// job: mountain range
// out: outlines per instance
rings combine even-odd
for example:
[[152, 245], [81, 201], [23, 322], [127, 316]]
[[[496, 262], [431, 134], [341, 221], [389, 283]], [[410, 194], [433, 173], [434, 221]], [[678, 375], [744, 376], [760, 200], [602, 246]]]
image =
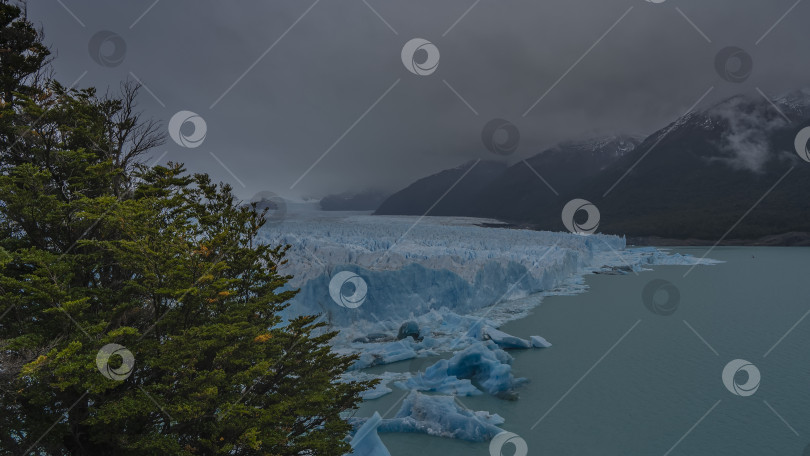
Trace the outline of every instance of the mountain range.
[[598, 208], [600, 216], [599, 232], [623, 235], [638, 239], [675, 240], [679, 243], [712, 243], [722, 239], [731, 243], [810, 244], [810, 163], [801, 159], [794, 144], [798, 131], [810, 124], [810, 91], [801, 90], [772, 101], [756, 94], [734, 96], [701, 111], [693, 111], [646, 138], [622, 135], [592, 140], [563, 143], [509, 166], [499, 161], [475, 161], [425, 177], [388, 197], [376, 210], [375, 214], [402, 215], [466, 216], [496, 218], [521, 227], [544, 230], [565, 230], [561, 215], [566, 203], [577, 198], [587, 200]]

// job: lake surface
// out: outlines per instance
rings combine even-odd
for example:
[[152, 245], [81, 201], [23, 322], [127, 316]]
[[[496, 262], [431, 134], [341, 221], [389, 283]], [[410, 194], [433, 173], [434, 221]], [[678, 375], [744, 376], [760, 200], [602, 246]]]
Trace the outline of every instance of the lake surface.
[[[588, 292], [576, 296], [550, 296], [525, 319], [508, 323], [501, 329], [518, 336], [542, 335], [555, 345], [547, 350], [512, 350], [514, 374], [532, 381], [519, 389], [520, 399], [511, 403], [486, 395], [459, 399], [469, 409], [496, 412], [507, 420], [501, 428], [519, 435], [528, 443], [529, 455], [804, 455], [810, 436], [810, 248], [748, 247], [717, 247], [708, 257], [726, 262], [712, 266], [697, 266], [687, 276], [688, 266], [656, 266], [654, 271], [619, 276], [587, 275]], [[380, 434], [393, 456], [489, 456], [488, 443], [471, 443], [417, 434]], [[750, 396], [735, 395], [725, 387], [721, 376], [726, 365], [737, 358], [749, 361], [762, 374], [759, 388]], [[666, 280], [677, 288], [680, 298], [671, 316], [652, 313], [642, 302], [644, 286], [656, 279]], [[357, 416], [368, 416], [376, 410], [392, 418], [406, 392], [394, 387], [394, 393], [363, 404]], [[708, 250], [704, 247], [671, 249], [700, 257]], [[746, 383], [747, 375], [741, 371], [733, 378], [739, 386]], [[667, 299], [666, 292], [654, 295], [659, 304]]]

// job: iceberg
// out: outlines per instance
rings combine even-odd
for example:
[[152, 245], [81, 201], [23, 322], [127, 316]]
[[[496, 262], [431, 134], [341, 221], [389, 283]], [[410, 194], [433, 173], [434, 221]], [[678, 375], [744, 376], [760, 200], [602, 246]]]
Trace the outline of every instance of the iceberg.
[[343, 456], [392, 456], [381, 440], [377, 432], [378, 427], [382, 421], [382, 419], [379, 414], [375, 412], [373, 416], [367, 420], [356, 432], [350, 442], [353, 452]]
[[405, 381], [394, 382], [396, 387], [406, 390], [416, 390], [421, 391], [434, 392], [446, 395], [463, 396], [473, 396], [482, 394], [480, 390], [474, 386], [469, 379], [460, 379], [454, 376], [447, 375], [446, 366], [443, 365], [444, 369], [440, 368], [426, 371], [425, 373], [419, 372], [415, 374]]
[[364, 400], [372, 400], [384, 396], [394, 391], [383, 383], [378, 383], [373, 389], [367, 390], [360, 394], [360, 397]]
[[506, 398], [514, 398], [514, 389], [529, 380], [514, 377], [511, 371], [512, 357], [492, 342], [478, 342], [461, 351], [445, 362], [447, 375], [462, 378], [470, 379], [481, 386], [484, 390], [493, 395]]
[[413, 390], [435, 392], [447, 395], [466, 396], [481, 395], [481, 391], [472, 384], [471, 380], [467, 378], [463, 379], [448, 374], [448, 360], [442, 360], [427, 368], [424, 372], [417, 372], [404, 381], [399, 381], [394, 383], [396, 387], [406, 390]]
[[430, 435], [476, 442], [485, 442], [504, 431], [496, 426], [504, 423], [504, 419], [498, 415], [483, 411], [471, 411], [460, 406], [454, 396], [431, 396], [412, 391], [404, 400], [400, 409], [394, 418], [382, 420], [377, 429], [381, 432], [395, 432], [424, 433]]
[[379, 344], [375, 344], [367, 349], [360, 352], [360, 358], [352, 365], [351, 370], [362, 369], [382, 364], [388, 364], [399, 361], [411, 359], [417, 356], [417, 354], [413, 347], [417, 345], [410, 339], [404, 339], [399, 341]]
[[529, 348], [532, 346], [531, 342], [508, 334], [488, 326], [484, 326], [483, 331], [484, 337], [496, 343], [500, 348], [516, 348], [514, 349]]
[[491, 340], [497, 344], [500, 348], [507, 349], [545, 348], [552, 346], [546, 339], [540, 336], [530, 336], [530, 340], [526, 340], [509, 334], [487, 325], [484, 321], [480, 321], [472, 325], [466, 336], [479, 340]]
[[417, 323], [413, 321], [408, 321], [403, 323], [398, 332], [397, 339], [400, 340], [405, 338], [410, 337], [414, 340], [421, 340], [420, 331], [419, 327]]
[[544, 338], [540, 336], [531, 336], [531, 339], [532, 347], [537, 348], [547, 348], [552, 346], [553, 345]]
[[516, 399], [515, 388], [529, 380], [514, 377], [511, 371], [512, 357], [491, 341], [474, 343], [458, 353], [448, 360], [441, 360], [426, 369], [424, 373], [418, 373], [405, 381], [395, 383], [396, 386], [405, 389], [428, 391], [465, 396], [481, 394], [473, 384], [478, 385], [491, 395], [508, 399]]

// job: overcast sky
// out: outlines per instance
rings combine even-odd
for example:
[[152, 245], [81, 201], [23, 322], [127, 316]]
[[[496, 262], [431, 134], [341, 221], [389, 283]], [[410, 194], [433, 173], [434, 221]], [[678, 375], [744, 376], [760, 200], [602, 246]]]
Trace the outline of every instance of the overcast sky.
[[[645, 135], [667, 125], [704, 97], [700, 108], [738, 92], [758, 93], [756, 88], [773, 97], [807, 84], [810, 67], [808, 56], [810, 3], [791, 0], [668, 0], [658, 3], [642, 0], [293, 0], [258, 1], [146, 0], [42, 0], [29, 3], [29, 18], [41, 26], [56, 56], [54, 64], [58, 79], [67, 84], [117, 88], [120, 80], [137, 77], [144, 85], [140, 108], [166, 125], [178, 111], [192, 111], [206, 121], [206, 138], [190, 149], [170, 140], [154, 156], [186, 163], [190, 170], [208, 172], [216, 179], [232, 183], [238, 195], [246, 199], [260, 191], [271, 191], [286, 197], [315, 196], [374, 187], [393, 191], [422, 176], [477, 158], [494, 159], [480, 139], [484, 124], [497, 117], [511, 121], [520, 131], [519, 149], [507, 159], [512, 162], [532, 155], [560, 141], [618, 133]], [[744, 49], [753, 59], [753, 72], [741, 83], [728, 82], [715, 71], [716, 54], [730, 45]], [[438, 67], [429, 75], [416, 75], [403, 65], [402, 48], [415, 37], [431, 42], [439, 52]], [[188, 122], [180, 131], [193, 142], [194, 127]], [[415, 57], [420, 64], [428, 54], [424, 47]], [[736, 59], [728, 68], [735, 73]]]

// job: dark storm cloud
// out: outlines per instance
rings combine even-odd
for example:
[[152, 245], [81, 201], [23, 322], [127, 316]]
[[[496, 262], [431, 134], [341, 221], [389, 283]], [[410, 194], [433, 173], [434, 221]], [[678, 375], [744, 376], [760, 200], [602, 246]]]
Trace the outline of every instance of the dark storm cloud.
[[[186, 0], [104, 1], [29, 2], [29, 17], [44, 27], [47, 41], [59, 54], [54, 64], [60, 80], [68, 84], [86, 72], [78, 84], [116, 88], [120, 80], [136, 77], [145, 84], [140, 107], [166, 124], [176, 112], [189, 109], [205, 119], [209, 132], [199, 148], [182, 148], [170, 140], [155, 156], [167, 152], [162, 161], [184, 161], [189, 168], [232, 183], [240, 196], [247, 198], [264, 189], [287, 196], [314, 195], [373, 187], [395, 189], [420, 176], [476, 158], [494, 158], [481, 143], [481, 130], [492, 118], [510, 119], [520, 130], [522, 144], [511, 160], [525, 158], [561, 140], [615, 133], [648, 134], [676, 119], [712, 88], [701, 107], [740, 91], [777, 95], [806, 84], [810, 63], [805, 57], [810, 30], [805, 25], [810, 5], [800, 4], [759, 43], [755, 44], [796, 1], [792, 0], [668, 0], [660, 4], [641, 0], [399, 0], [367, 0], [384, 22], [361, 0], [321, 0], [304, 16], [312, 1], [237, 2]], [[405, 42], [418, 37], [435, 43], [441, 56], [437, 71], [429, 76], [415, 76], [404, 67], [399, 56]], [[715, 55], [726, 46], [740, 46], [752, 55], [754, 66], [751, 76], [741, 85], [725, 81], [715, 71]], [[126, 42], [126, 55], [121, 63], [98, 64], [87, 46], [99, 31], [113, 31]], [[299, 183], [289, 189], [342, 135], [342, 139]], [[351, 126], [378, 100], [374, 108], [347, 133]], [[547, 95], [524, 116], [528, 109], [547, 91]]]

